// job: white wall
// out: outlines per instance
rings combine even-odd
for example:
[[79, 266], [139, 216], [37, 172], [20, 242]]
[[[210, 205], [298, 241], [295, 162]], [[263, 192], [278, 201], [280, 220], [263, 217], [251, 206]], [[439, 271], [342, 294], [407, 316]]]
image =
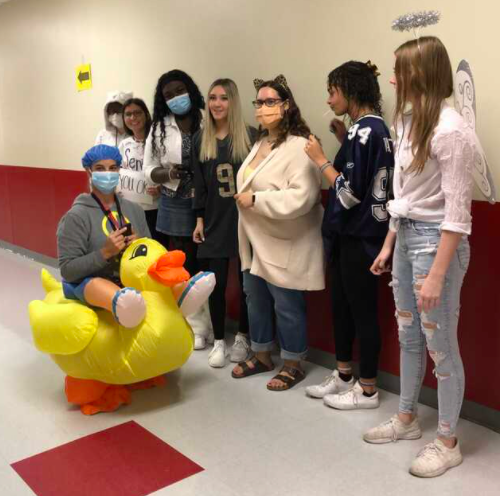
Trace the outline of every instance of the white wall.
[[[0, 164], [71, 169], [79, 169], [81, 155], [90, 146], [103, 123], [102, 108], [107, 90], [131, 89], [151, 106], [157, 77], [170, 69], [179, 68], [191, 74], [204, 94], [215, 77], [232, 77], [239, 86], [247, 119], [253, 124], [251, 100], [255, 97], [252, 82], [255, 77], [268, 78], [284, 72], [304, 115], [314, 132], [323, 138], [329, 153], [338, 148], [326, 128], [330, 117], [325, 117], [326, 78], [329, 71], [348, 59], [371, 60], [379, 66], [387, 119], [390, 120], [394, 97], [388, 81], [392, 72], [394, 49], [413, 35], [393, 32], [390, 27], [393, 18], [410, 11], [438, 8], [442, 14], [441, 24], [425, 30], [426, 34], [437, 34], [448, 48], [454, 68], [463, 57], [472, 64], [478, 95], [478, 129], [499, 189], [500, 185], [500, 151], [497, 134], [500, 105], [497, 95], [500, 65], [497, 37], [500, 3], [493, 0], [473, 2], [462, 0], [117, 0], [16, 0], [0, 5]], [[75, 67], [82, 62], [92, 63], [94, 89], [77, 94], [74, 79]]]

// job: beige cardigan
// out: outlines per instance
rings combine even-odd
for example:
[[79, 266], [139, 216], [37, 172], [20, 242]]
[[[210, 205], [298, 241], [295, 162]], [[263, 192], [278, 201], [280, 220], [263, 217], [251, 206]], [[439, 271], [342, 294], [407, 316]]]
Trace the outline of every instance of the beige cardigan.
[[251, 274], [261, 277], [270, 283], [283, 288], [302, 290], [321, 290], [325, 288], [324, 273], [324, 259], [321, 229], [323, 210], [320, 199], [321, 175], [317, 168], [310, 160], [303, 149], [307, 140], [301, 137], [289, 136], [287, 141], [271, 152], [244, 181], [244, 171], [255, 156], [261, 143], [256, 143], [238, 172], [237, 181], [238, 193], [252, 191], [255, 195], [255, 203], [252, 208], [239, 208], [239, 248], [242, 265], [242, 270], [250, 270]]

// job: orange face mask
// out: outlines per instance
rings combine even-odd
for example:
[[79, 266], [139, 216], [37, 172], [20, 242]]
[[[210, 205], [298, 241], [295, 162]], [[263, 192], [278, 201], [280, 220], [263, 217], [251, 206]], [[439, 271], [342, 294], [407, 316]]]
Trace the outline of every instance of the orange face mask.
[[269, 107], [265, 105], [261, 105], [263, 106], [255, 110], [255, 117], [257, 121], [261, 125], [266, 128], [272, 127], [280, 121], [282, 120], [281, 105], [272, 107]]

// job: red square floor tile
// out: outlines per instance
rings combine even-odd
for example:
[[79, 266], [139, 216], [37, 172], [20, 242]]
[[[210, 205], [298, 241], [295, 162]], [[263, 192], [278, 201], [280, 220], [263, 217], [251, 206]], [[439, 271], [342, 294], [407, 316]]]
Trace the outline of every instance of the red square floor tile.
[[134, 421], [126, 423], [101, 431], [15, 463], [11, 465], [34, 492], [38, 496], [144, 496], [197, 473], [204, 469], [177, 451]]

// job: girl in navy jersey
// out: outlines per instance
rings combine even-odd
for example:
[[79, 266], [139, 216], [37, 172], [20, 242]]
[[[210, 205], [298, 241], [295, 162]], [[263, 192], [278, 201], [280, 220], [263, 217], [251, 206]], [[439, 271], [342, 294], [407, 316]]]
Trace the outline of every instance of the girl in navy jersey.
[[[213, 349], [209, 356], [209, 364], [213, 367], [224, 367], [227, 353], [225, 341], [226, 291], [230, 259], [238, 256], [238, 213], [234, 197], [236, 190], [236, 175], [255, 140], [257, 130], [246, 125], [243, 118], [237, 85], [231, 79], [218, 79], [211, 86], [208, 93], [208, 113], [205, 127], [194, 136], [192, 153], [195, 190], [194, 206], [197, 217], [197, 224], [193, 234], [193, 239], [198, 245], [198, 256], [201, 268], [215, 273], [217, 283], [209, 301], [215, 340]], [[239, 331], [230, 354], [231, 361], [239, 362], [247, 359], [250, 351], [248, 339], [248, 317], [246, 303], [243, 295], [241, 270], [239, 270], [241, 291]], [[202, 348], [205, 343], [197, 343], [197, 347]], [[204, 336], [196, 336], [199, 342]]]
[[[386, 205], [394, 162], [390, 133], [381, 115], [381, 97], [376, 66], [369, 63], [350, 61], [333, 70], [328, 77], [328, 104], [337, 116], [348, 115], [352, 123], [348, 130], [340, 120], [332, 120], [331, 130], [342, 144], [333, 164], [327, 159], [317, 139], [311, 135], [305, 151], [319, 168], [330, 185], [328, 203], [322, 227], [327, 259], [332, 267], [332, 302], [337, 368], [322, 384], [308, 387], [306, 391], [309, 396], [322, 398], [326, 405], [339, 409], [377, 408], [379, 404], [376, 382], [380, 349], [380, 333], [378, 321], [378, 280], [369, 270], [382, 245], [388, 229], [388, 216]], [[360, 378], [357, 383], [353, 379], [351, 365], [354, 340], [357, 335], [360, 347]]]

